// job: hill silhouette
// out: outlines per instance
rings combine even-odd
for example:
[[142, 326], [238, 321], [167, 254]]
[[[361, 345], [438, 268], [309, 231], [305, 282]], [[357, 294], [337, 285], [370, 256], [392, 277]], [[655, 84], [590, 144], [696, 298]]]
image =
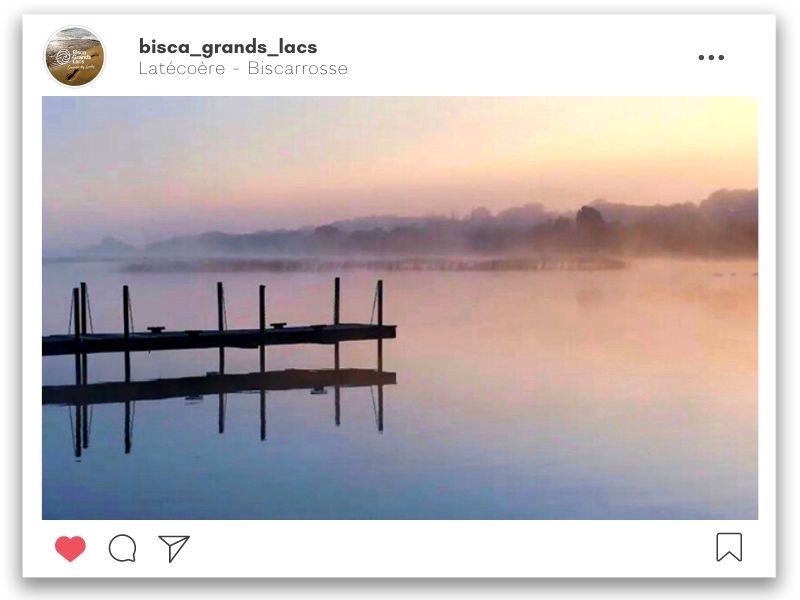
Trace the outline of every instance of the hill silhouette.
[[316, 227], [259, 231], [244, 234], [213, 231], [200, 234], [174, 237], [136, 249], [112, 238], [78, 252], [80, 256], [128, 257], [132, 254], [155, 257], [239, 256], [408, 255], [472, 254], [477, 255], [521, 254], [551, 250], [572, 251], [602, 250], [607, 253], [630, 254], [671, 254], [697, 256], [756, 256], [758, 246], [758, 190], [722, 190], [697, 203], [690, 202], [667, 205], [638, 205], [615, 203], [597, 199], [573, 212], [554, 212], [535, 202], [494, 213], [483, 207], [476, 208], [463, 218], [436, 216], [409, 217], [388, 215], [357, 218]]

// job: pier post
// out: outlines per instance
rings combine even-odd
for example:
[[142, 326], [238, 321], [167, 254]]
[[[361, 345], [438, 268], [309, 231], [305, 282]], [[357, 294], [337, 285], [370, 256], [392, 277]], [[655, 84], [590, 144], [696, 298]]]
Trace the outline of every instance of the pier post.
[[338, 325], [340, 322], [340, 277], [335, 277], [334, 284], [334, 324]]
[[[224, 291], [222, 282], [217, 282], [217, 305], [218, 329], [221, 333], [225, 327], [224, 296]], [[224, 393], [219, 393], [218, 398], [218, 433], [223, 435], [225, 428], [225, 397]], [[225, 350], [223, 346], [219, 346], [219, 375], [224, 374], [225, 368]]]
[[[334, 345], [334, 364], [337, 380], [335, 387], [335, 425], [340, 427], [341, 421], [341, 411], [340, 407], [341, 393], [341, 387], [338, 382], [340, 363], [340, 345], [338, 341]], [[334, 284], [334, 325], [340, 324], [340, 300], [341, 282], [340, 277], [335, 277]]]
[[[265, 333], [266, 325], [266, 312], [265, 285], [261, 284], [259, 287], [259, 331], [263, 341], [263, 337]], [[262, 342], [259, 347], [260, 371], [262, 374], [265, 370], [265, 362], [266, 358], [265, 351], [265, 346]]]
[[[377, 285], [377, 318], [379, 327], [383, 327], [383, 280], [378, 280]], [[378, 368], [379, 372], [383, 372], [383, 352], [382, 333], [379, 333], [377, 342], [378, 362]]]
[[75, 367], [76, 385], [80, 385], [83, 381], [82, 374], [82, 364], [80, 351], [79, 351], [81, 339], [80, 312], [79, 288], [73, 288], [72, 299], [73, 309], [74, 337], [76, 346], [75, 353]]
[[[127, 285], [123, 285], [123, 332], [127, 343], [130, 337], [130, 301], [129, 288]], [[129, 383], [131, 374], [130, 353], [127, 349], [124, 353], [124, 369], [125, 381]], [[126, 411], [128, 408], [126, 403], [126, 405]]]
[[[80, 282], [80, 328], [82, 337], [87, 334], [87, 322], [88, 291], [86, 282]], [[89, 441], [88, 436], [88, 407], [86, 403], [82, 403], [80, 408], [82, 419], [82, 444], [83, 448], [88, 448]], [[86, 385], [88, 382], [88, 355], [82, 352], [81, 359], [81, 372], [82, 384]]]
[[[217, 297], [218, 329], [221, 333], [225, 327], [224, 300], [224, 292], [222, 282], [217, 282]], [[219, 434], [223, 434], [225, 429], [225, 393], [219, 393], [218, 400], [218, 430]], [[225, 350], [223, 346], [219, 346], [219, 375], [224, 374], [225, 368]]]
[[377, 285], [377, 309], [378, 325], [383, 326], [383, 280], [378, 280]]
[[[262, 337], [262, 342], [266, 328], [266, 310], [265, 285], [261, 284], [259, 287], [259, 330]], [[262, 386], [259, 393], [260, 395], [260, 438], [262, 442], [266, 439], [266, 393]], [[259, 345], [260, 373], [264, 374], [266, 365], [266, 351], [264, 343]]]
[[[217, 282], [217, 297], [218, 329], [221, 333], [224, 329], [224, 291], [222, 282]], [[219, 346], [219, 373], [223, 375], [225, 366], [225, 351], [223, 346]], [[220, 405], [222, 401], [220, 397]]]
[[[77, 287], [73, 289], [72, 299], [73, 307], [74, 337], [76, 343], [75, 358], [75, 365], [76, 385], [80, 385], [83, 383], [82, 368], [82, 359], [80, 351], [81, 332], [80, 290]], [[75, 404], [75, 440], [74, 454], [76, 458], [80, 458], [82, 454], [83, 411], [80, 401]]]
[[[80, 328], [81, 336], [85, 336], [87, 333], [87, 304], [88, 300], [87, 291], [87, 284], [84, 282], [80, 282]], [[81, 357], [82, 365], [82, 383], [87, 383], [88, 375], [88, 355], [84, 352]]]

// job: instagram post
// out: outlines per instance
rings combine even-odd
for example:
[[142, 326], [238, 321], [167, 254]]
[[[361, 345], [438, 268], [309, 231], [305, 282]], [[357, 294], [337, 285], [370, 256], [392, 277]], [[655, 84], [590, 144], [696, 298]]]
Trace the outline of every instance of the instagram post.
[[32, 578], [137, 577], [649, 577], [770, 578], [776, 571], [776, 348], [775, 18], [768, 15], [80, 15], [26, 15], [23, 20], [23, 468], [23, 576]]

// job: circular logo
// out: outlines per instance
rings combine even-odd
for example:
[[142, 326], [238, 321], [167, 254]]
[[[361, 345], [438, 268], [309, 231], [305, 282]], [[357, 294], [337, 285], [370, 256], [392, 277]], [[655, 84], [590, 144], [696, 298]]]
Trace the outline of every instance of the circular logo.
[[71, 55], [69, 51], [65, 49], [61, 49], [56, 53], [55, 60], [58, 65], [63, 65], [69, 62]]
[[101, 72], [104, 62], [104, 51], [103, 46], [94, 32], [84, 27], [73, 26], [63, 28], [52, 35], [47, 44], [45, 52], [45, 63], [50, 74], [56, 81], [69, 86], [82, 86], [94, 80]]

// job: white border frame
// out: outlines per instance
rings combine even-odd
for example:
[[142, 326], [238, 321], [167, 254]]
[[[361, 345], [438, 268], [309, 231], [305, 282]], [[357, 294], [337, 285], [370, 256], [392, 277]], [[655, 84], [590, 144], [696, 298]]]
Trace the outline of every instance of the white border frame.
[[[768, 15], [739, 16], [429, 15], [366, 16], [362, 15], [157, 16], [43, 15], [24, 18], [23, 37], [23, 570], [24, 576], [194, 576], [339, 577], [366, 576], [480, 577], [494, 576], [601, 577], [632, 576], [766, 577], [775, 576], [776, 356], [775, 19]], [[747, 95], [759, 98], [759, 520], [749, 521], [41, 521], [41, 174], [41, 97], [47, 95], [608, 95]], [[138, 37], [213, 41], [256, 36], [275, 39], [279, 35], [314, 38], [323, 50], [314, 59], [351, 64], [351, 77], [338, 81], [238, 79], [218, 80], [173, 80], [137, 76]], [[103, 36], [107, 54], [102, 73], [88, 86], [64, 89], [41, 67], [40, 54], [52, 30], [74, 20]], [[744, 533], [745, 561], [715, 561], [715, 533], [736, 530]], [[108, 539], [121, 532], [132, 534], [139, 544], [136, 564], [116, 563], [106, 553]], [[51, 550], [55, 538], [80, 533], [88, 542], [86, 554], [69, 564]], [[177, 561], [168, 565], [158, 535], [177, 533], [193, 536]], [[725, 68], [713, 74], [695, 59], [700, 50], [719, 52], [726, 54]], [[485, 47], [502, 51], [474, 52], [476, 39]], [[448, 44], [436, 43], [439, 36], [446, 36]], [[683, 49], [692, 60], [682, 60]]]

